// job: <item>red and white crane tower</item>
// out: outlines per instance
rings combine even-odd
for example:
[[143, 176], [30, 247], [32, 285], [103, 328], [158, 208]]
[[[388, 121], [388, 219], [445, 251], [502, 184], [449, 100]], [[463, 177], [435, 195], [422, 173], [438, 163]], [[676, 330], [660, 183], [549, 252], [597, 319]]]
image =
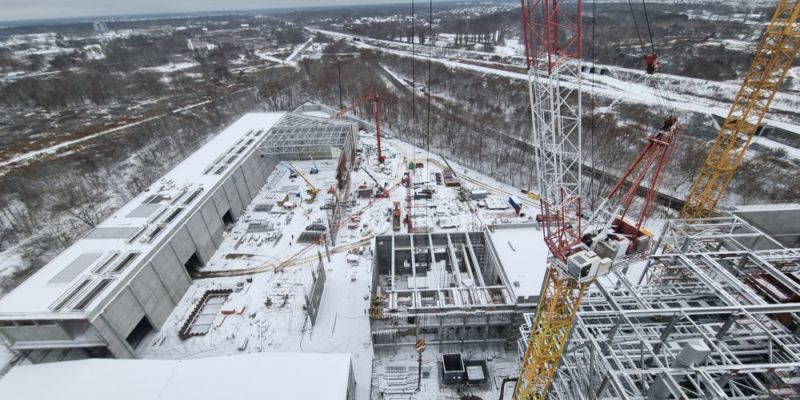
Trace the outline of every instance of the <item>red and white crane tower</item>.
[[[585, 291], [597, 278], [613, 272], [631, 259], [642, 255], [648, 247], [650, 235], [643, 227], [656, 193], [657, 185], [670, 156], [673, 142], [679, 129], [675, 117], [668, 117], [661, 128], [649, 137], [646, 145], [588, 221], [583, 221], [581, 206], [582, 157], [581, 152], [581, 24], [582, 2], [573, 0], [521, 0], [526, 63], [527, 64], [532, 124], [532, 137], [536, 154], [536, 169], [541, 199], [542, 214], [536, 218], [543, 224], [544, 240], [550, 251], [545, 278], [514, 395], [515, 400], [545, 399], [556, 373]], [[633, 212], [635, 196], [644, 182], [649, 182], [636, 222], [628, 222], [626, 215]]]
[[[565, 259], [568, 248], [580, 241], [580, 209], [582, 168], [581, 141], [581, 115], [582, 111], [581, 92], [581, 4], [579, 0], [576, 10], [572, 7], [563, 8], [561, 3], [571, 3], [565, 0], [521, 0], [525, 49], [532, 123], [532, 137], [536, 152], [536, 172], [543, 209], [542, 216], [545, 220], [545, 239], [554, 256]], [[570, 11], [578, 11], [574, 15]]]

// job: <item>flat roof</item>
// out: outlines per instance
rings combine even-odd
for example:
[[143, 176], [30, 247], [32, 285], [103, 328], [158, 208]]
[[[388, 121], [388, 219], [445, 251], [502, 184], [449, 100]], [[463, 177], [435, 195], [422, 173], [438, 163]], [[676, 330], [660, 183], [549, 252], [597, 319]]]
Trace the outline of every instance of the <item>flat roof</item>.
[[264, 352], [240, 355], [180, 360], [160, 360], [90, 359], [14, 367], [0, 382], [0, 392], [5, 398], [21, 400], [29, 399], [34, 400], [56, 398], [60, 400], [147, 400], [171, 399], [216, 400], [220, 399], [259, 400], [267, 398], [288, 399], [346, 400], [351, 367], [350, 355], [338, 353], [296, 353]]
[[68, 248], [0, 300], [0, 319], [83, 318], [95, 303], [107, 295], [129, 275], [147, 262], [157, 248], [181, 226], [186, 217], [211, 195], [212, 189], [231, 173], [250, 154], [255, 150], [270, 129], [285, 116], [284, 112], [246, 114], [225, 129]]
[[514, 294], [517, 298], [524, 297], [539, 297], [546, 273], [548, 250], [543, 238], [543, 234], [536, 224], [504, 224], [502, 225], [494, 225], [492, 229], [488, 229], [488, 235], [495, 250]]

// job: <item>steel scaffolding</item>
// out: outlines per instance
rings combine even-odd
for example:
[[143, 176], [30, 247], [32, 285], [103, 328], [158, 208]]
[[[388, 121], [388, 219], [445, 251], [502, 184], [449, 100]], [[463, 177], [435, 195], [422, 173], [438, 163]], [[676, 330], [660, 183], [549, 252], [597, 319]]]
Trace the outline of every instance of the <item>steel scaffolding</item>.
[[[610, 276], [587, 290], [550, 396], [561, 399], [750, 399], [800, 398], [800, 317], [800, 249], [788, 249], [741, 218], [731, 215], [717, 218], [671, 221], [666, 224], [653, 254], [646, 262]], [[520, 351], [524, 349], [530, 325], [528, 315], [520, 341]]]
[[283, 160], [290, 159], [308, 159], [309, 155], [316, 158], [333, 158], [338, 154], [334, 149], [342, 150], [348, 147], [352, 147], [354, 142], [353, 133], [356, 129], [356, 125], [352, 123], [292, 113], [287, 113], [267, 134], [260, 146], [261, 152], [266, 155]]

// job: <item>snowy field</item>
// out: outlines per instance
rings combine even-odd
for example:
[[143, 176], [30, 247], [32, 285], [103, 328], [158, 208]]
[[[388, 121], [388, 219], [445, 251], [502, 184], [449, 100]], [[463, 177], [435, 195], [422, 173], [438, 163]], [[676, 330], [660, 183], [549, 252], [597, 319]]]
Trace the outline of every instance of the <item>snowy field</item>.
[[[738, 89], [739, 83], [724, 83], [664, 74], [659, 75], [659, 87], [670, 87], [669, 92], [654, 88], [655, 84], [645, 77], [642, 72], [618, 67], [599, 65], [613, 72], [609, 75], [585, 74], [584, 91], [614, 99], [614, 103], [619, 102], [626, 102], [634, 104], [643, 104], [675, 110], [683, 110], [702, 113], [723, 118], [727, 116], [731, 100]], [[449, 68], [466, 70], [524, 81], [528, 80], [527, 73], [498, 69], [495, 62], [485, 62], [468, 57], [472, 53], [490, 54], [472, 51], [457, 50], [462, 56], [448, 56], [435, 54], [431, 57], [423, 52], [413, 54], [405, 48], [403, 43], [390, 42], [342, 33], [315, 29], [311, 30], [328, 36], [347, 39], [360, 38], [352, 43], [358, 47], [375, 50], [400, 56], [433, 61]], [[800, 96], [793, 93], [779, 93], [772, 105], [772, 110], [793, 113], [800, 105]], [[800, 128], [792, 122], [791, 118], [773, 112], [764, 119], [764, 124], [776, 127], [800, 136]], [[788, 156], [795, 159], [800, 159], [800, 150], [763, 137], [759, 137], [753, 142], [771, 149], [782, 149], [787, 151]], [[573, 82], [561, 82], [565, 86], [574, 86]], [[626, 76], [624, 80], [615, 75]]]

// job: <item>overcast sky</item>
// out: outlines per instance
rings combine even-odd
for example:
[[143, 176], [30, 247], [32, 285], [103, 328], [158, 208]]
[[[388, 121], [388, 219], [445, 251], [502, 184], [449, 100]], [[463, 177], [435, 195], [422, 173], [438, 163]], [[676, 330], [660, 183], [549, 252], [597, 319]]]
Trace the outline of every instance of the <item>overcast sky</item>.
[[[406, 0], [0, 0], [0, 20], [20, 20], [112, 15], [166, 13], [245, 9], [258, 9], [278, 7], [296, 7], [338, 5], [359, 4], [381, 4], [402, 3]], [[416, 0], [421, 3], [427, 2]]]

